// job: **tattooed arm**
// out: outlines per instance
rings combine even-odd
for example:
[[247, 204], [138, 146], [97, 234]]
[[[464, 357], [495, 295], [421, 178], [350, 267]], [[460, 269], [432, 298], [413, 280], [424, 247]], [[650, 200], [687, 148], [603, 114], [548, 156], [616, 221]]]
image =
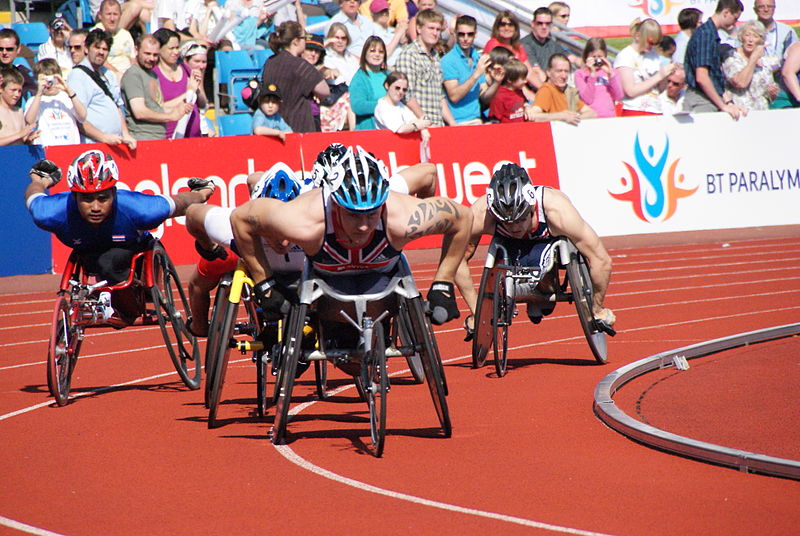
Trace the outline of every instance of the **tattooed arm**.
[[391, 192], [387, 204], [388, 235], [393, 246], [399, 249], [417, 238], [433, 235], [443, 235], [439, 266], [434, 280], [452, 282], [467, 245], [472, 225], [472, 213], [468, 208], [444, 197], [430, 197], [425, 200]]

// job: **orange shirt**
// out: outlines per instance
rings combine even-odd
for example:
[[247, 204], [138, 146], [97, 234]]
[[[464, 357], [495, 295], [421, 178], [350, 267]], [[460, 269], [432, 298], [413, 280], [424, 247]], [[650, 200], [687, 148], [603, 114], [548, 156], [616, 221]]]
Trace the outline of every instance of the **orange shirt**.
[[[560, 90], [549, 81], [544, 83], [535, 95], [534, 106], [538, 107], [545, 113], [555, 113], [568, 110], [566, 94]], [[576, 111], [579, 111], [586, 105], [578, 98]]]

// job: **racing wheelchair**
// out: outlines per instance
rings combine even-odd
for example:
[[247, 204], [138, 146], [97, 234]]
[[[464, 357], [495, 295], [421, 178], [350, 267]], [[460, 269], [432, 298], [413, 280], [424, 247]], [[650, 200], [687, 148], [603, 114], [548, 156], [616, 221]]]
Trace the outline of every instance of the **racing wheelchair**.
[[[291, 309], [281, 351], [281, 363], [276, 384], [277, 395], [276, 413], [271, 435], [273, 444], [283, 444], [286, 438], [289, 410], [298, 362], [327, 360], [353, 376], [359, 395], [368, 404], [372, 453], [378, 458], [382, 455], [385, 445], [387, 397], [390, 387], [387, 369], [387, 357], [405, 357], [416, 381], [426, 380], [444, 438], [451, 437], [452, 430], [446, 398], [447, 392], [444, 371], [424, 302], [415, 284], [405, 257], [401, 256], [394, 274], [367, 274], [358, 277], [362, 281], [383, 277], [389, 280], [378, 292], [354, 294], [336, 288], [335, 277], [327, 280], [312, 276], [308, 262], [300, 286], [299, 303]], [[309, 325], [317, 335], [317, 346], [312, 350], [302, 342]]]
[[472, 355], [473, 369], [484, 366], [490, 346], [493, 352], [495, 369], [498, 376], [505, 376], [507, 369], [508, 332], [514, 317], [518, 314], [517, 303], [523, 302], [527, 303], [529, 317], [539, 318], [551, 313], [557, 301], [574, 303], [583, 332], [596, 361], [602, 364], [607, 361], [607, 348], [606, 335], [615, 335], [613, 328], [595, 319], [593, 313], [593, 288], [586, 260], [569, 239], [562, 237], [536, 241], [531, 250], [539, 261], [532, 266], [522, 266], [496, 236], [490, 243], [479, 287], [475, 318], [475, 336], [473, 340]]
[[[146, 249], [134, 254], [128, 279], [115, 285], [108, 285], [106, 280], [98, 281], [81, 266], [78, 255], [75, 251], [71, 253], [63, 273], [54, 310], [48, 353], [47, 374], [49, 390], [60, 407], [68, 403], [72, 377], [87, 328], [102, 327], [122, 328], [131, 325], [159, 325], [168, 353], [183, 383], [192, 390], [198, 389], [201, 381], [201, 366], [197, 342], [186, 327], [185, 317], [189, 310], [188, 301], [176, 270], [161, 242], [154, 238]], [[137, 287], [136, 301], [140, 312], [132, 324], [106, 314], [108, 303], [105, 298], [111, 293]]]
[[[239, 260], [237, 268], [222, 278], [218, 286], [208, 333], [206, 355], [206, 378], [205, 401], [209, 411], [208, 428], [217, 427], [217, 415], [231, 350], [239, 351], [241, 355], [251, 354], [251, 358], [256, 367], [257, 415], [263, 418], [277, 397], [277, 388], [273, 395], [269, 395], [269, 378], [278, 374], [279, 359], [287, 318], [267, 319], [255, 303], [254, 281], [250, 278], [243, 261]], [[326, 361], [315, 361], [316, 389], [319, 399], [326, 397], [327, 365]]]

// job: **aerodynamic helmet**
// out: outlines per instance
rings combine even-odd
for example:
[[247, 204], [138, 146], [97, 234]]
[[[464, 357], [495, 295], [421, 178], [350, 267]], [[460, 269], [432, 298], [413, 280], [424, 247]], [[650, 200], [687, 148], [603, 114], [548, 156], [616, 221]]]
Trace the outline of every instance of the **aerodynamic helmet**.
[[505, 223], [515, 222], [528, 215], [536, 203], [533, 186], [526, 170], [516, 164], [506, 163], [494, 173], [487, 190], [487, 204], [489, 209], [498, 220]]
[[251, 198], [271, 198], [286, 202], [295, 198], [301, 193], [301, 186], [296, 178], [294, 172], [285, 164], [281, 162], [274, 164], [264, 175], [254, 188]]
[[111, 156], [98, 150], [90, 150], [81, 154], [73, 161], [68, 170], [67, 179], [70, 190], [74, 192], [91, 193], [108, 189], [114, 187], [119, 178], [119, 173], [117, 165]]
[[321, 187], [327, 182], [333, 168], [339, 164], [341, 160], [347, 153], [347, 147], [339, 143], [332, 143], [318, 154], [312, 170], [312, 179], [314, 187]]
[[388, 171], [385, 165], [372, 154], [357, 146], [355, 149], [349, 148], [338, 164], [332, 170], [327, 180], [333, 200], [340, 206], [351, 212], [370, 212], [382, 206], [388, 197], [389, 190]]

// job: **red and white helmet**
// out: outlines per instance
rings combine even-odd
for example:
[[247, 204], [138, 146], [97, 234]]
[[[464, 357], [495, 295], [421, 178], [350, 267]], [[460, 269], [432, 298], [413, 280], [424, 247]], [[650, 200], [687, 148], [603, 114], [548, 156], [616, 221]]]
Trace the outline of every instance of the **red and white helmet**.
[[108, 189], [114, 187], [119, 178], [119, 173], [117, 165], [111, 156], [98, 150], [90, 150], [81, 154], [73, 161], [68, 170], [67, 179], [70, 190], [74, 192], [91, 193]]

